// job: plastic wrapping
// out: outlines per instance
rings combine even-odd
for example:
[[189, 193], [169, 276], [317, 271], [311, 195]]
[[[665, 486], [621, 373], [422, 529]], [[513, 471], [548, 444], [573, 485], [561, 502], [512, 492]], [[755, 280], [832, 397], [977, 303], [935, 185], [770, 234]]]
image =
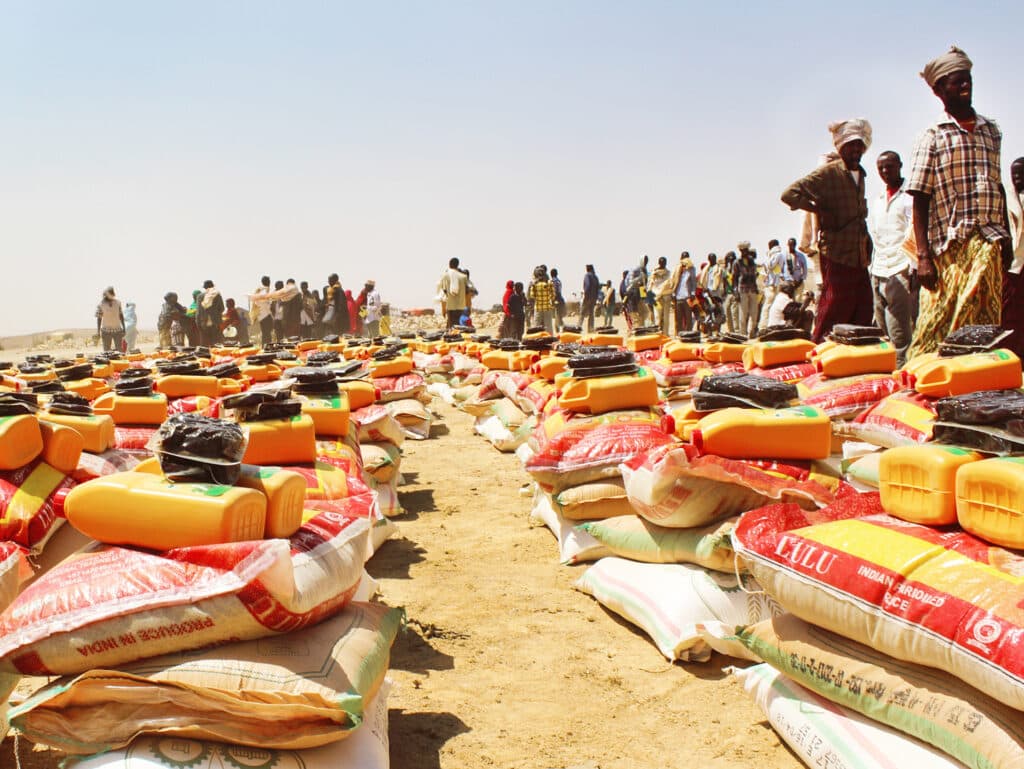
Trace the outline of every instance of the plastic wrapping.
[[787, 406], [798, 397], [798, 391], [795, 385], [758, 375], [746, 373], [724, 373], [703, 378], [693, 396], [694, 407], [699, 411], [706, 411], [733, 406], [746, 407], [781, 408]]
[[862, 326], [851, 324], [836, 324], [832, 329], [829, 336], [832, 340], [838, 343], [858, 346], [878, 343], [886, 338], [882, 329], [875, 326]]
[[974, 425], [994, 425], [1002, 427], [1012, 434], [1024, 437], [1024, 392], [1018, 389], [1007, 390], [985, 390], [937, 400], [934, 404], [938, 421]]
[[782, 325], [777, 325], [764, 328], [758, 330], [757, 339], [760, 341], [784, 341], [796, 339], [810, 339], [810, 335], [805, 329]]
[[205, 417], [194, 413], [172, 415], [166, 420], [155, 433], [151, 447], [158, 459], [165, 477], [169, 480], [183, 482], [209, 482], [219, 484], [232, 485], [237, 481], [241, 468], [240, 464], [246, 448], [246, 438], [240, 426], [233, 422]]
[[606, 347], [594, 347], [585, 352], [575, 354], [569, 357], [567, 365], [572, 371], [572, 375], [575, 379], [636, 373], [637, 369], [636, 358], [632, 352]]
[[53, 414], [61, 414], [75, 416], [89, 416], [93, 415], [93, 410], [88, 400], [83, 396], [76, 393], [66, 392], [60, 392], [52, 394], [47, 405], [47, 410]]
[[38, 409], [35, 392], [30, 393], [6, 393], [0, 394], [0, 417], [15, 416], [30, 414], [34, 414]]
[[938, 352], [940, 357], [950, 357], [973, 353], [989, 351], [1001, 346], [1001, 341], [1014, 332], [993, 325], [968, 325], [949, 333], [939, 348]]

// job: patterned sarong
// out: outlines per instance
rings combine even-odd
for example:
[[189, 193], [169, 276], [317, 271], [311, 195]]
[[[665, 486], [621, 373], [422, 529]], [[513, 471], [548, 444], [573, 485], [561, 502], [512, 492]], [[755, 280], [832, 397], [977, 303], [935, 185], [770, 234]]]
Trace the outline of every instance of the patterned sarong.
[[1001, 325], [1002, 269], [999, 243], [988, 242], [976, 231], [966, 242], [952, 241], [946, 251], [933, 257], [939, 281], [934, 292], [921, 288], [919, 314], [912, 343], [907, 355], [908, 360], [916, 355], [935, 351], [948, 334], [967, 325]]
[[869, 274], [866, 267], [852, 267], [822, 257], [821, 261], [822, 283], [821, 295], [818, 304], [817, 318], [812, 339], [817, 343], [822, 342], [836, 324], [868, 325], [872, 323], [873, 313], [873, 297]]

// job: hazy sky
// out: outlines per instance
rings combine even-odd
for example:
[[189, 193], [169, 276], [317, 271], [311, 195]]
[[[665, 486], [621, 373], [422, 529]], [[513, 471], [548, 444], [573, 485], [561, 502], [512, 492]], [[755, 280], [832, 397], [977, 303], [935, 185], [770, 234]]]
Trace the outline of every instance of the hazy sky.
[[604, 2], [600, 0], [479, 2], [95, 2], [0, 2], [0, 237], [8, 286], [0, 310], [0, 335], [88, 325], [106, 284], [137, 303], [142, 328], [152, 328], [165, 290], [186, 296], [207, 277], [240, 300], [263, 273], [321, 284], [333, 270], [354, 290], [374, 277], [385, 301], [403, 307], [431, 305], [438, 276], [451, 255], [462, 258], [487, 304], [498, 300], [506, 278], [526, 280], [535, 263], [559, 266], [568, 293], [579, 290], [584, 263], [593, 262], [601, 278], [615, 278], [642, 256], [721, 253], [749, 238], [763, 255], [768, 238], [796, 235], [800, 219], [779, 202], [779, 193], [829, 149], [828, 121], [862, 115], [874, 124], [875, 142], [865, 157], [870, 197], [880, 189], [873, 161], [886, 148], [908, 156], [915, 137], [941, 110], [917, 72], [955, 42], [975, 60], [975, 106], [1004, 129], [1003, 166], [1024, 152], [1024, 60], [1020, 51], [1023, 3], [873, 2]]

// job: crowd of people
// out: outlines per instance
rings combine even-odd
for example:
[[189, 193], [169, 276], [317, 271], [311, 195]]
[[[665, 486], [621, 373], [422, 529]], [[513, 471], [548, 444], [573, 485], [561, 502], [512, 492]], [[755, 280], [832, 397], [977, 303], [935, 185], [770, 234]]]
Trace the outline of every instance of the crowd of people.
[[[943, 106], [943, 117], [924, 130], [914, 145], [908, 178], [904, 176], [902, 158], [892, 149], [880, 153], [875, 166], [885, 189], [868, 205], [862, 159], [872, 142], [872, 125], [862, 117], [829, 124], [834, 150], [813, 170], [781, 193], [782, 202], [806, 215], [800, 239], [790, 237], [784, 250], [777, 239], [769, 240], [763, 260], [746, 240], [720, 258], [712, 252], [698, 267], [686, 250], [672, 266], [664, 256], [652, 268], [646, 255], [635, 268], [623, 270], [617, 288], [598, 279], [592, 264], [585, 266], [577, 324], [593, 332], [597, 314], [609, 325], [620, 307], [628, 327], [657, 326], [665, 334], [695, 330], [753, 335], [761, 328], [786, 324], [805, 328], [816, 342], [823, 340], [837, 323], [879, 326], [897, 349], [900, 365], [911, 355], [933, 351], [951, 330], [973, 324], [1000, 325], [1014, 331], [1009, 347], [1024, 353], [1024, 277], [1024, 156], [1010, 163], [1011, 190], [1003, 186], [1000, 159], [1002, 134], [995, 123], [973, 110], [972, 62], [962, 50], [956, 47], [927, 64], [921, 75]], [[508, 280], [503, 303], [503, 335], [520, 338], [526, 324], [555, 333], [564, 326], [567, 306], [557, 270], [539, 265], [527, 287]], [[812, 266], [819, 280], [809, 284]]]
[[[747, 240], [720, 257], [711, 252], [698, 266], [686, 250], [672, 266], [664, 255], [652, 266], [646, 254], [634, 268], [623, 270], [618, 284], [600, 280], [592, 263], [585, 266], [575, 323], [591, 333], [599, 322], [608, 327], [621, 311], [628, 328], [656, 326], [665, 334], [696, 330], [754, 336], [759, 328], [788, 325], [806, 328], [816, 342], [825, 338], [835, 324], [878, 325], [896, 346], [900, 365], [911, 355], [933, 351], [951, 330], [970, 324], [994, 324], [1020, 332], [1024, 325], [1024, 278], [1024, 156], [1011, 162], [1009, 195], [1002, 182], [1000, 129], [973, 108], [972, 62], [963, 51], [955, 47], [926, 65], [921, 75], [944, 108], [940, 119], [925, 129], [915, 143], [907, 177], [899, 153], [887, 149], [876, 157], [876, 170], [885, 188], [869, 206], [865, 193], [866, 173], [861, 162], [873, 139], [870, 122], [862, 117], [829, 124], [834, 151], [780, 194], [783, 203], [806, 214], [800, 239], [770, 240], [763, 260]], [[161, 345], [213, 345], [227, 338], [246, 344], [257, 337], [262, 342], [345, 333], [375, 336], [387, 331], [387, 311], [371, 279], [355, 297], [333, 273], [320, 291], [291, 279], [272, 283], [267, 275], [247, 298], [248, 311], [222, 296], [211, 279], [194, 292], [187, 308], [173, 291], [165, 295], [157, 323]], [[526, 284], [508, 279], [502, 299], [500, 337], [521, 338], [529, 327], [556, 333], [567, 324], [569, 304], [558, 269], [540, 264]], [[447, 327], [473, 327], [472, 312], [477, 290], [458, 258], [451, 258], [436, 287]], [[97, 332], [105, 349], [134, 348], [137, 323], [133, 302], [122, 307], [110, 286], [96, 310]], [[1021, 353], [1024, 333], [1016, 333], [1009, 346]]]
[[[317, 338], [331, 334], [339, 336], [347, 334], [375, 337], [389, 332], [388, 306], [383, 303], [374, 280], [367, 280], [357, 296], [342, 288], [337, 274], [331, 274], [322, 289], [310, 289], [306, 281], [297, 284], [293, 278], [272, 283], [270, 276], [262, 276], [259, 285], [244, 300], [248, 308], [239, 305], [234, 298], [224, 298], [212, 280], [204, 281], [202, 288], [193, 290], [188, 308], [180, 302], [178, 294], [172, 291], [165, 294], [156, 320], [160, 347], [211, 346], [231, 340], [243, 346], [256, 342], [263, 344], [298, 338]], [[107, 287], [96, 310], [97, 341], [101, 340], [104, 350], [134, 350], [137, 344], [138, 322], [135, 303], [128, 300], [123, 306], [112, 287]]]

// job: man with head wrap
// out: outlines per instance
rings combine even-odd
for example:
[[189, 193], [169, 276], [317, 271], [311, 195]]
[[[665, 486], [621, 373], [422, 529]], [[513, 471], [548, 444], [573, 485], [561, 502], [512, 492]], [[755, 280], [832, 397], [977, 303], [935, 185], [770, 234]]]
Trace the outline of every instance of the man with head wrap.
[[822, 286], [813, 338], [820, 343], [837, 323], [867, 325], [872, 321], [873, 301], [867, 266], [871, 255], [871, 243], [866, 226], [867, 207], [865, 195], [865, 173], [859, 161], [871, 142], [871, 127], [867, 120], [858, 118], [829, 124], [836, 153], [830, 160], [788, 187], [780, 197], [791, 209], [808, 211], [816, 215], [819, 227], [817, 247], [821, 259]]
[[907, 189], [914, 199], [913, 222], [919, 281], [922, 287], [919, 316], [908, 358], [934, 350], [951, 331], [970, 324], [1001, 324], [1003, 272], [1009, 267], [1012, 254], [1007, 226], [1006, 199], [1000, 172], [1001, 133], [997, 125], [974, 111], [972, 104], [972, 62], [962, 50], [953, 46], [950, 51], [927, 64], [921, 75], [944, 105], [944, 114], [918, 138], [915, 144]]

